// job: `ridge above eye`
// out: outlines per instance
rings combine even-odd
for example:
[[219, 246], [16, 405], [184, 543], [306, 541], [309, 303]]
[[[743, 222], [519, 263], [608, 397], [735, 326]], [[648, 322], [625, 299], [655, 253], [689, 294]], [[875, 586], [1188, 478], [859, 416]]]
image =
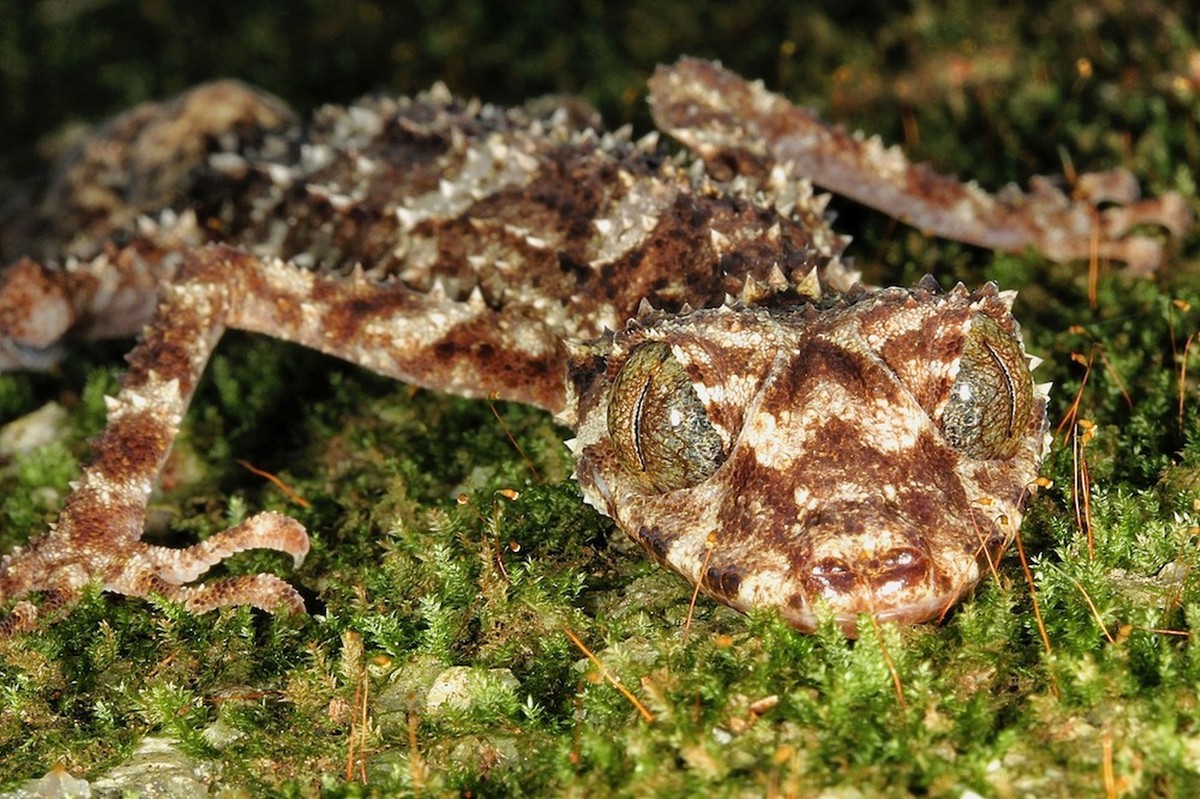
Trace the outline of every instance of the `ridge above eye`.
[[962, 352], [959, 372], [950, 389], [950, 396], [942, 415], [942, 430], [950, 444], [967, 456], [979, 459], [997, 459], [1010, 457], [1017, 452], [1030, 421], [1033, 403], [1033, 385], [1026, 359], [1017, 340], [989, 316], [978, 314], [972, 318]]
[[641, 344], [633, 349], [614, 381], [610, 392], [607, 416], [608, 430], [618, 461], [626, 471], [641, 478], [659, 493], [695, 486], [710, 477], [725, 459], [722, 443], [685, 370], [666, 343], [655, 341]]

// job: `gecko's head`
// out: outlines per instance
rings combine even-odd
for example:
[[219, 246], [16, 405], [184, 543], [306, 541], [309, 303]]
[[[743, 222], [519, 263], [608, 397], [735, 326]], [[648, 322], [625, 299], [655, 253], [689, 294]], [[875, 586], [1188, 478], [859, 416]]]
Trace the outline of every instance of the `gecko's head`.
[[1035, 386], [1010, 307], [1012, 297], [989, 286], [977, 292], [891, 289], [789, 310], [727, 307], [674, 315], [648, 313], [613, 335], [572, 354], [569, 402], [577, 420], [577, 476], [588, 502], [610, 516], [654, 557], [734, 608], [776, 607], [791, 624], [810, 631], [826, 611], [851, 635], [861, 614], [907, 623], [937, 618], [980, 580], [1014, 536], [1045, 449], [1045, 389]]

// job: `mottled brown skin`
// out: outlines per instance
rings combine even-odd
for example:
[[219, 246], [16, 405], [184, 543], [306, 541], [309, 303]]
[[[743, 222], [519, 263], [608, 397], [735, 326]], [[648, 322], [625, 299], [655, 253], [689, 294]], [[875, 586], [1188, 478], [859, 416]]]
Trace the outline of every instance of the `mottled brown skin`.
[[[989, 286], [978, 292], [888, 289], [818, 309], [812, 306], [784, 309], [718, 308], [684, 317], [650, 314], [591, 349], [586, 358], [603, 357], [605, 369], [568, 395], [580, 414], [576, 474], [588, 500], [641, 542], [648, 553], [721, 601], [740, 609], [773, 605], [796, 627], [811, 631], [826, 612], [851, 635], [862, 613], [905, 623], [938, 618], [989, 571], [1013, 537], [1045, 447], [1045, 390], [1034, 388], [1023, 352], [1017, 346], [1011, 376], [1024, 382], [1031, 405], [1002, 447], [1006, 456], [973, 457], [946, 439], [942, 419], [970, 332], [993, 321], [1003, 335], [1019, 343], [1019, 331], [1009, 309], [1011, 299]], [[687, 370], [713, 424], [726, 443], [724, 459], [710, 476], [694, 485], [667, 491], [650, 484], [624, 463], [607, 412], [628, 358], [648, 341], [667, 343]]]
[[[384, 98], [321, 110], [303, 127], [276, 99], [227, 81], [133, 111], [104, 127], [61, 166], [49, 196], [0, 236], [5, 252], [36, 256], [9, 269], [0, 285], [0, 369], [48, 368], [70, 338], [141, 334], [105, 429], [52, 530], [0, 561], [0, 600], [9, 608], [0, 635], [33, 627], [40, 611], [68, 609], [88, 583], [130, 597], [164, 596], [198, 612], [227, 604], [296, 611], [304, 605], [294, 588], [272, 574], [196, 583], [202, 572], [242, 548], [270, 548], [304, 558], [309, 536], [293, 519], [265, 512], [185, 550], [166, 550], [141, 541], [146, 504], [212, 349], [226, 328], [239, 328], [301, 343], [415, 385], [472, 396], [496, 395], [547, 409], [576, 431], [577, 475], [586, 498], [657, 558], [719, 600], [739, 608], [770, 606], [804, 630], [828, 612], [851, 635], [861, 613], [908, 622], [934, 618], [976, 584], [1012, 538], [1043, 452], [1045, 391], [1033, 385], [1007, 293], [937, 292], [928, 280], [913, 289], [866, 290], [840, 258], [845, 241], [828, 227], [821, 198], [761, 141], [725, 139], [732, 164], [745, 152], [759, 153], [745, 176], [719, 181], [700, 162], [669, 154], [652, 136], [636, 142], [577, 123], [588, 116], [539, 104], [511, 110], [455, 100], [439, 87], [413, 100]], [[656, 110], [707, 93], [685, 60], [654, 87]], [[657, 341], [640, 366], [618, 381], [632, 351]], [[982, 445], [971, 436], [977, 416], [992, 433]], [[699, 149], [709, 162], [723, 161], [710, 139]], [[904, 217], [920, 186], [890, 210]], [[864, 159], [861, 180], [880, 181]], [[1003, 408], [982, 414], [978, 396]]]

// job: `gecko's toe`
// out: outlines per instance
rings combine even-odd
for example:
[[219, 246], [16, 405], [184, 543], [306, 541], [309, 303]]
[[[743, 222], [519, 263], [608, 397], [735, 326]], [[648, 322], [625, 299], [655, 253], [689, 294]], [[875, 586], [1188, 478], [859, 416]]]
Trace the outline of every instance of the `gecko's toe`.
[[296, 569], [302, 564], [310, 548], [308, 536], [303, 526], [295, 520], [277, 512], [265, 512], [256, 515], [233, 527], [215, 534], [195, 545], [182, 549], [151, 547], [150, 551], [157, 573], [167, 582], [177, 585], [191, 583], [214, 566], [236, 553], [251, 549], [268, 549], [291, 555]]
[[27, 601], [20, 601], [9, 611], [8, 615], [0, 617], [0, 640], [30, 630], [35, 626], [38, 614], [38, 607]]
[[186, 586], [178, 588], [178, 595], [190, 612], [203, 613], [224, 606], [248, 605], [273, 614], [303, 614], [306, 609], [303, 598], [293, 586], [278, 577], [268, 574], [257, 574], [216, 581], [196, 586]]

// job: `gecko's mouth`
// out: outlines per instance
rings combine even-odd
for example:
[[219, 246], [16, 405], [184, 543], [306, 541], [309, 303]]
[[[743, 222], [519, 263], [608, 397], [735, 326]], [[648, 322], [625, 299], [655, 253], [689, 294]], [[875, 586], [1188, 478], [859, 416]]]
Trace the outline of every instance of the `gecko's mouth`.
[[973, 580], [960, 588], [943, 592], [931, 590], [923, 596], [913, 596], [900, 603], [859, 603], [852, 609], [846, 608], [843, 602], [830, 602], [821, 597], [811, 604], [781, 608], [781, 615], [792, 625], [803, 631], [812, 632], [821, 624], [830, 618], [849, 637], [858, 637], [863, 619], [873, 617], [875, 622], [892, 623], [906, 625], [938, 620], [963, 597], [977, 582]]
[[[747, 580], [737, 600], [746, 607], [774, 603], [788, 623], [809, 632], [831, 619], [849, 636], [856, 636], [866, 615], [878, 622], [913, 624], [939, 619], [978, 583], [1003, 546], [1002, 531], [997, 528], [983, 541], [951, 540], [943, 542], [899, 518], [882, 518], [880, 508], [871, 514], [868, 508], [843, 508], [841, 513], [811, 530], [812, 543], [792, 560], [787, 570], [765, 575], [761, 580]], [[771, 602], [757, 595], [770, 585], [775, 598]]]
[[[870, 614], [878, 622], [886, 622], [907, 625], [939, 620], [958, 603], [965, 591], [974, 586], [973, 584], [962, 591], [955, 591], [944, 594], [934, 594], [924, 599], [889, 608]], [[863, 614], [837, 614], [834, 619], [848, 636], [856, 637], [859, 633], [859, 620]]]

